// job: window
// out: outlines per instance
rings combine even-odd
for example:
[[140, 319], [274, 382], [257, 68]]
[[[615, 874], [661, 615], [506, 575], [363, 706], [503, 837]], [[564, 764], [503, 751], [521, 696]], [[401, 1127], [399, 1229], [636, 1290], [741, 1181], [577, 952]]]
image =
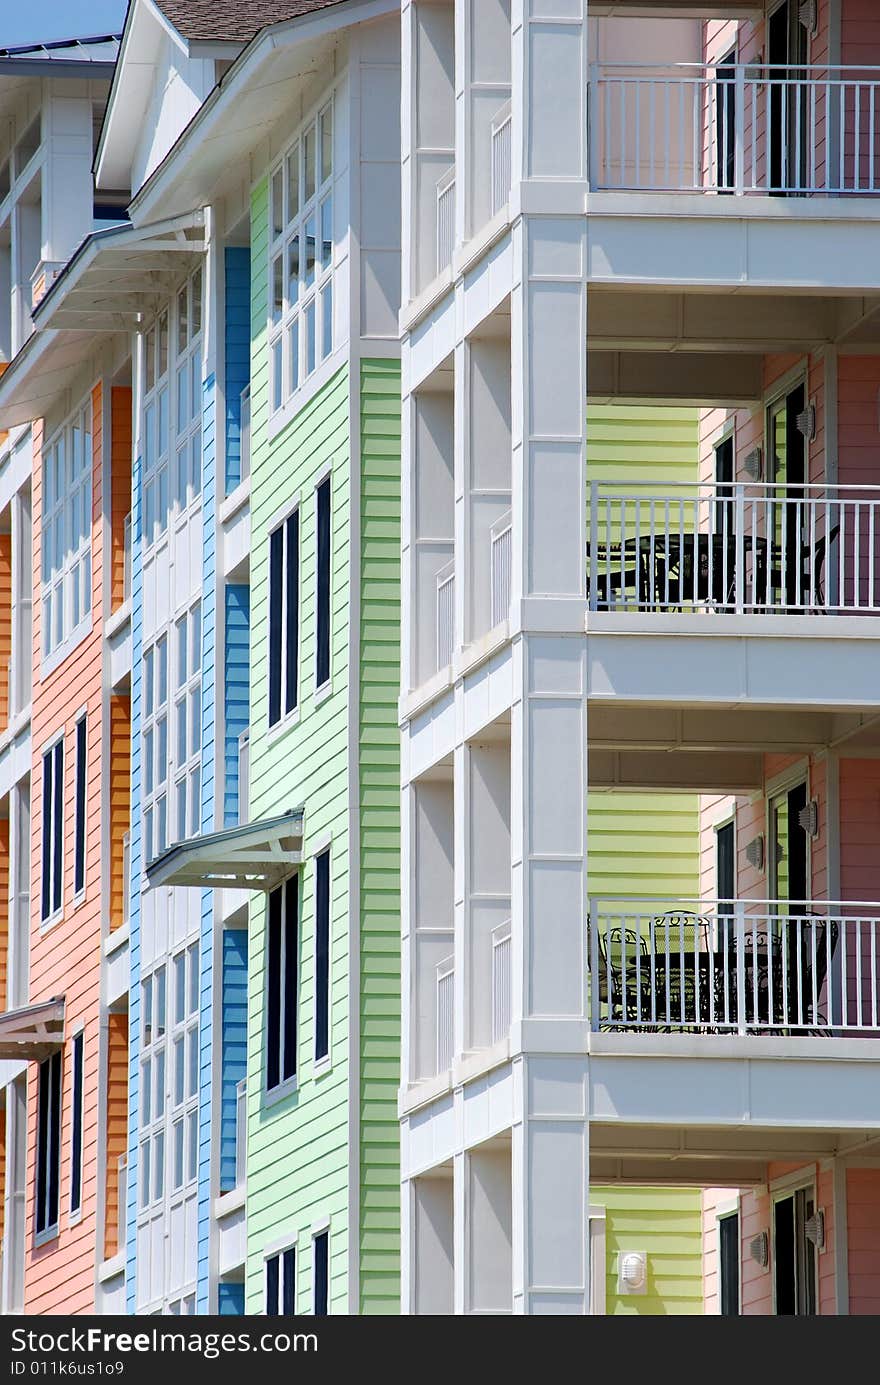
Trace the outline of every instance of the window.
[[198, 602], [176, 622], [174, 629], [174, 698], [173, 715], [174, 811], [174, 833], [176, 841], [199, 835], [201, 826], [201, 607]]
[[330, 628], [331, 614], [330, 610], [331, 556], [331, 511], [330, 476], [317, 487], [316, 498], [317, 558], [316, 629], [316, 686], [320, 687], [330, 680]]
[[[734, 912], [734, 901], [736, 897], [735, 870], [735, 823], [731, 821], [716, 828], [716, 883], [719, 918], [730, 920]], [[723, 945], [723, 931], [727, 930], [728, 945], [733, 947], [735, 939], [734, 927], [730, 921], [719, 925], [719, 944]]]
[[315, 909], [315, 1061], [321, 1061], [329, 1056], [329, 1003], [330, 883], [330, 853], [327, 849], [316, 858]]
[[70, 1206], [70, 1211], [73, 1215], [81, 1210], [82, 1198], [83, 1111], [83, 1085], [84, 1035], [82, 1031], [74, 1037], [72, 1045], [71, 1120]]
[[203, 278], [200, 266], [179, 289], [168, 309], [162, 312], [144, 337], [143, 366], [143, 407], [141, 423], [141, 449], [143, 465], [143, 538], [148, 548], [158, 542], [167, 531], [172, 505], [177, 516], [185, 512], [201, 495], [201, 345]]
[[35, 1229], [37, 1237], [49, 1235], [57, 1229], [59, 1212], [62, 1054], [58, 1051], [40, 1063], [39, 1069], [36, 1174]]
[[146, 334], [144, 340], [144, 399], [141, 429], [141, 447], [143, 474], [143, 540], [147, 549], [155, 544], [167, 530], [169, 501], [169, 392], [168, 369], [169, 341], [169, 315], [166, 309]]
[[74, 846], [74, 894], [79, 895], [85, 890], [86, 798], [87, 728], [86, 718], [84, 715], [76, 725], [76, 768]]
[[271, 371], [271, 408], [274, 413], [332, 351], [333, 343], [333, 207], [332, 203], [333, 109], [330, 102], [309, 122], [270, 178], [270, 226], [272, 243], [269, 272], [269, 344]]
[[816, 1249], [814, 1223], [816, 1209], [813, 1188], [800, 1188], [791, 1194], [777, 1199], [773, 1206], [773, 1220], [774, 1234], [773, 1255], [776, 1315], [811, 1316], [817, 1313]]
[[171, 967], [173, 982], [172, 1041], [171, 1145], [172, 1149], [171, 1182], [172, 1195], [196, 1181], [198, 1174], [199, 1005], [199, 945], [196, 941], [173, 957]]
[[164, 633], [144, 651], [142, 667], [142, 742], [141, 784], [143, 801], [143, 848], [147, 863], [165, 849], [168, 841], [168, 786], [169, 764], [168, 703], [168, 637]]
[[138, 1206], [143, 1211], [163, 1199], [167, 1190], [173, 1198], [196, 1183], [198, 1172], [199, 998], [199, 944], [195, 941], [155, 968], [141, 983], [140, 1128]]
[[46, 921], [59, 913], [62, 907], [63, 863], [63, 783], [64, 755], [62, 739], [43, 755], [42, 845], [41, 882], [41, 920]]
[[267, 1026], [266, 1086], [269, 1092], [297, 1075], [298, 973], [298, 876], [293, 876], [280, 887], [270, 893], [268, 905]]
[[295, 1312], [295, 1249], [291, 1247], [267, 1258], [265, 1264], [265, 1308], [267, 1316], [293, 1316]]
[[299, 511], [295, 510], [270, 536], [269, 573], [269, 724], [274, 725], [285, 715], [296, 708], [298, 700], [299, 571]]
[[715, 532], [729, 537], [735, 533], [734, 512], [734, 440], [731, 434], [715, 447], [715, 471], [716, 493], [715, 516]]
[[202, 279], [202, 271], [200, 266], [178, 292], [175, 305], [174, 377], [175, 415], [175, 502], [182, 512], [201, 495], [201, 409], [202, 405], [201, 374]]
[[141, 1007], [141, 1047], [139, 1077], [139, 1121], [140, 1125], [138, 1207], [144, 1209], [161, 1200], [165, 1192], [165, 1120], [167, 1095], [166, 1072], [167, 1050], [167, 969], [164, 962], [141, 981], [140, 1003]]
[[313, 1236], [313, 1311], [315, 1316], [326, 1316], [329, 1312], [329, 1230], [325, 1230]]
[[91, 614], [92, 443], [91, 432], [91, 404], [89, 400], [59, 432], [43, 453], [41, 564], [42, 586], [42, 638], [43, 658], [49, 657], [68, 642], [72, 644], [86, 632]]
[[738, 1211], [718, 1218], [719, 1250], [719, 1313], [725, 1316], [739, 1316], [740, 1248], [739, 1244], [740, 1230], [740, 1221]]

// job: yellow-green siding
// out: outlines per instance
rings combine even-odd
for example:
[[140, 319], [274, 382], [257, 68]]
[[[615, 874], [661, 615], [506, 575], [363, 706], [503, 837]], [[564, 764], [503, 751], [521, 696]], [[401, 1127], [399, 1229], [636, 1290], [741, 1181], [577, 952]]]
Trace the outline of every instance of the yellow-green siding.
[[[606, 1207], [606, 1314], [611, 1315], [644, 1315], [653, 1316], [698, 1315], [702, 1313], [702, 1272], [701, 1195], [699, 1190], [664, 1187], [635, 1188], [619, 1187], [591, 1189], [591, 1205]], [[643, 1294], [619, 1294], [617, 1270], [618, 1253], [628, 1250], [647, 1251], [648, 1269], [647, 1291]]]

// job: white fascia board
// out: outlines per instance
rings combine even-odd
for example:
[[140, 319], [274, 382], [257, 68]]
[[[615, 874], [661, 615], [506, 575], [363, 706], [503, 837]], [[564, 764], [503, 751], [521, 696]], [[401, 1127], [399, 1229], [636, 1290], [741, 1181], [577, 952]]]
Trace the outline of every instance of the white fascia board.
[[158, 59], [162, 32], [166, 31], [180, 44], [180, 38], [150, 0], [134, 0], [127, 14], [94, 163], [96, 191], [127, 189], [130, 183], [131, 160], [136, 141], [142, 129], [149, 94]]
[[[190, 179], [213, 163], [206, 155], [213, 142], [223, 141], [222, 168], [234, 170], [281, 114], [276, 105], [279, 82], [296, 80], [295, 70], [285, 79], [283, 72], [273, 71], [271, 82], [260, 83], [264, 67], [288, 48], [294, 58], [307, 43], [317, 43], [350, 27], [398, 11], [400, 0], [344, 0], [337, 5], [273, 25], [259, 32], [213, 90], [174, 145], [134, 197], [129, 208], [132, 224], [185, 211], [191, 206], [205, 204], [211, 189], [200, 184], [197, 191], [189, 185]], [[257, 103], [256, 114], [248, 107], [248, 119], [236, 126], [235, 116], [246, 96]], [[261, 86], [266, 117], [261, 126], [259, 114]]]

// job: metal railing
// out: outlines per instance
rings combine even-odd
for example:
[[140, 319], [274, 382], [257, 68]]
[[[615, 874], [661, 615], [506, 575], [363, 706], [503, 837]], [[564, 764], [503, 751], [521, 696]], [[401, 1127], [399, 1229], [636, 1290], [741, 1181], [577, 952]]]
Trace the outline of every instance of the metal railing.
[[436, 184], [436, 273], [440, 273], [451, 263], [455, 241], [455, 167], [453, 164]]
[[692, 901], [635, 899], [589, 901], [589, 1007], [592, 1029], [831, 1035], [880, 1033], [880, 903], [751, 900]]
[[240, 481], [244, 481], [250, 474], [251, 454], [251, 414], [250, 383], [241, 391], [240, 402]]
[[132, 591], [132, 516], [130, 512], [125, 517], [123, 523], [123, 602], [130, 602]]
[[490, 529], [490, 629], [508, 618], [511, 597], [512, 537], [512, 513], [509, 509]]
[[249, 727], [239, 734], [238, 743], [238, 820], [240, 825], [246, 824], [249, 820]]
[[242, 1186], [246, 1180], [247, 1124], [246, 1093], [246, 1079], [242, 1079], [237, 1083], [236, 1090], [236, 1187]]
[[452, 1065], [454, 1054], [454, 959], [450, 957], [436, 965], [436, 1070], [438, 1074], [447, 1071]]
[[491, 1022], [492, 1042], [495, 1043], [506, 1037], [509, 1032], [511, 1016], [511, 921], [507, 920], [492, 931], [491, 939], [492, 947], [492, 963], [491, 978], [492, 990], [491, 1001], [492, 1007]]
[[880, 190], [880, 67], [685, 63], [668, 65], [604, 64], [594, 66], [591, 79], [591, 180], [594, 187], [606, 189], [753, 194], [872, 194]]
[[436, 661], [438, 670], [445, 668], [452, 661], [455, 639], [455, 565], [453, 560], [438, 571], [436, 578]]
[[590, 522], [587, 549], [587, 585], [591, 610], [627, 608], [645, 610], [819, 613], [872, 613], [880, 611], [880, 488], [867, 486], [792, 485], [773, 483], [684, 484], [624, 483], [590, 482]]
[[491, 141], [491, 215], [497, 214], [509, 199], [512, 177], [512, 114], [511, 103], [507, 102], [496, 115], [492, 122], [490, 135]]

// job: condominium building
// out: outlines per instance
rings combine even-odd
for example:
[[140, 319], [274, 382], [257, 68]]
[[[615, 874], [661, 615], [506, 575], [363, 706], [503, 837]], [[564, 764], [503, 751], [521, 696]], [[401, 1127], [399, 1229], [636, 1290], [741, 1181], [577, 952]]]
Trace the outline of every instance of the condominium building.
[[[590, 1312], [591, 1183], [703, 1186], [707, 1306], [727, 1312], [871, 1312], [880, 1178], [872, 1100], [878, 1019], [874, 654], [877, 560], [870, 453], [877, 439], [875, 120], [872, 34], [861, 5], [846, 3], [726, 5], [639, 5], [403, 3], [403, 341], [403, 1066], [401, 1100], [403, 1312]], [[603, 789], [701, 793], [703, 868], [695, 900], [630, 889], [606, 899], [590, 883], [586, 796]], [[641, 476], [635, 455], [590, 476], [588, 402], [698, 406], [702, 413], [700, 477]], [[618, 1268], [635, 1295], [651, 1285], [651, 1257], [634, 1250]]]

